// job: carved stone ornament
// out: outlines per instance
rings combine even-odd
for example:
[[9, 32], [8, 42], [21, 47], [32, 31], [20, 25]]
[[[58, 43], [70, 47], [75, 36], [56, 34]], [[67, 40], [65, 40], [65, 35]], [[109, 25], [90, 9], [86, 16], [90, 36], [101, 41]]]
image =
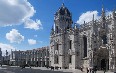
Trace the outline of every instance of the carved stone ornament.
[[55, 54], [58, 55], [58, 50], [55, 50]]

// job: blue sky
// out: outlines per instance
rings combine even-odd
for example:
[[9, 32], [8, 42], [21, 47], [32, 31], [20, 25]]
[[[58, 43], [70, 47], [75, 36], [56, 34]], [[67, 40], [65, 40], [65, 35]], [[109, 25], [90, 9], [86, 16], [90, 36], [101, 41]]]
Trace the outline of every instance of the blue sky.
[[[1, 0], [0, 3], [0, 32], [0, 47], [1, 47], [3, 51], [7, 49], [8, 50], [12, 49], [23, 50], [32, 49], [41, 47], [45, 46], [49, 46], [49, 38], [52, 25], [53, 27], [54, 21], [54, 15], [55, 13], [62, 4], [63, 2], [63, 0], [6, 0], [8, 1]], [[83, 20], [87, 21], [87, 22], [91, 20], [91, 15], [95, 14], [95, 18], [97, 19], [100, 18], [101, 11], [102, 5], [103, 4], [106, 11], [106, 14], [110, 14], [112, 10], [116, 7], [116, 0], [103, 0], [103, 3], [102, 0], [64, 0], [64, 3], [65, 5], [69, 10], [72, 14], [73, 22], [78, 22], [76, 23], [80, 24], [84, 21]], [[87, 20], [88, 19], [90, 20]]]

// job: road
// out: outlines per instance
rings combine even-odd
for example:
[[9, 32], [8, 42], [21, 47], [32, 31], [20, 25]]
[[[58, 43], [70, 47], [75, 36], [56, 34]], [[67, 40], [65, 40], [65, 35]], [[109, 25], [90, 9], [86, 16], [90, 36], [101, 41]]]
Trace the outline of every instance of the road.
[[[75, 71], [71, 70], [66, 69], [68, 70], [55, 70], [55, 71], [48, 69], [44, 68], [40, 67], [42, 68], [38, 67], [33, 67], [31, 68], [27, 67], [23, 69], [20, 68], [22, 67], [13, 67], [7, 66], [4, 66], [0, 67], [0, 73], [88, 73], [86, 72], [82, 72], [79, 70], [73, 70]], [[97, 71], [97, 73], [105, 73], [102, 71]], [[105, 72], [108, 73], [115, 73], [113, 72]]]
[[59, 71], [45, 70], [35, 69], [31, 68], [27, 68], [21, 69], [21, 67], [14, 67], [6, 66], [2, 66], [4, 67], [0, 67], [0, 73], [72, 73], [70, 72], [63, 72]]

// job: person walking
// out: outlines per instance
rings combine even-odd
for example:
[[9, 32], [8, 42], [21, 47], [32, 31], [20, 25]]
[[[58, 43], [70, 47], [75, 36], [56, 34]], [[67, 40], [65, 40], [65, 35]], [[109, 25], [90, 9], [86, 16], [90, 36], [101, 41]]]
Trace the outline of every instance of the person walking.
[[104, 66], [104, 73], [106, 72], [106, 68]]
[[96, 73], [97, 71], [97, 66], [94, 67], [94, 72]]
[[81, 70], [83, 73], [83, 67], [81, 65]]
[[94, 73], [94, 66], [92, 69], [92, 73]]
[[87, 73], [89, 73], [89, 68], [85, 68], [87, 69]]
[[89, 71], [91, 73], [92, 69], [90, 66]]

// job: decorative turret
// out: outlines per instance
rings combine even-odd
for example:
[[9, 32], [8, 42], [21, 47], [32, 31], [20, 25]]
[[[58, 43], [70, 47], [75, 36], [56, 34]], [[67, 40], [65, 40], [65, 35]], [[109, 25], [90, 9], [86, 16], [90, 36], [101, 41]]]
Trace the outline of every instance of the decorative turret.
[[9, 58], [13, 59], [13, 52], [11, 48], [11, 57]]
[[105, 12], [103, 4], [102, 6], [102, 16], [101, 14], [102, 18], [105, 18]]
[[76, 24], [78, 23], [74, 23], [74, 29], [77, 29], [77, 25]]
[[64, 2], [62, 5], [55, 14], [54, 18], [55, 26], [55, 33], [61, 33], [62, 30], [68, 29], [72, 27], [72, 16], [68, 9], [65, 7]]
[[102, 11], [101, 16], [102, 24], [102, 28], [105, 29], [106, 28], [105, 21], [105, 12], [103, 4], [102, 6]]
[[52, 25], [51, 34], [52, 36], [54, 33], [54, 29]]
[[116, 19], [116, 10], [114, 8], [113, 13], [113, 18]]
[[92, 31], [93, 29], [93, 34], [91, 35], [95, 35], [96, 33], [96, 29], [95, 31], [96, 27], [96, 24], [93, 22], [95, 22], [94, 17], [94, 13], [93, 16], [92, 23], [93, 21], [92, 25], [93, 23], [93, 27]]
[[6, 56], [8, 56], [8, 51], [6, 49]]

